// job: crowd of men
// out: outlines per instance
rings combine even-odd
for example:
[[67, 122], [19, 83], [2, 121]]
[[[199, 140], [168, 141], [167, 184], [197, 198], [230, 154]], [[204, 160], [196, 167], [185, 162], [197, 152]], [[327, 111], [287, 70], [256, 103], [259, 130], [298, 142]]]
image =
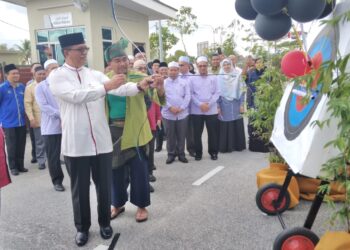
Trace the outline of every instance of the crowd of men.
[[125, 211], [125, 203], [129, 200], [127, 189], [130, 184], [130, 202], [138, 208], [134, 219], [139, 223], [148, 220], [148, 212], [146, 208], [151, 203], [150, 194], [155, 189], [148, 183], [156, 180], [153, 172], [156, 168], [154, 161], [154, 152], [162, 150], [163, 137], [166, 137], [167, 164], [172, 164], [177, 159], [183, 163], [189, 163], [185, 151], [197, 161], [201, 160], [203, 156], [202, 135], [205, 124], [208, 135], [208, 152], [212, 160], [218, 160], [218, 153], [245, 150], [245, 141], [243, 119], [241, 114], [244, 110], [246, 91], [243, 73], [248, 80], [255, 64], [251, 62], [242, 70], [236, 66], [237, 61], [235, 56], [226, 57], [218, 54], [212, 55], [210, 63], [205, 55], [198, 57], [195, 62], [198, 73], [194, 73], [194, 68], [188, 56], [181, 56], [177, 62], [164, 63], [156, 59], [148, 63], [143, 47], [135, 48], [133, 56], [128, 56], [125, 51], [128, 45], [127, 41], [123, 39], [107, 48], [104, 54], [108, 66], [104, 74], [85, 67], [88, 50], [81, 32], [58, 37], [66, 63], [61, 66], [53, 59], [49, 59], [42, 65], [37, 63], [32, 66], [33, 80], [25, 85], [19, 82], [20, 77], [19, 72], [14, 64], [5, 65], [6, 81], [0, 85], [0, 122], [5, 134], [9, 170], [13, 176], [29, 171], [24, 164], [24, 156], [28, 124], [32, 132], [33, 163], [37, 162], [40, 170], [46, 169], [46, 162], [55, 191], [65, 191], [62, 181], [64, 177], [59, 156], [63, 155], [70, 181], [75, 226], [77, 230], [75, 241], [78, 246], [85, 245], [89, 237], [89, 229], [91, 224], [89, 190], [91, 176], [97, 190], [98, 216], [101, 238], [108, 239], [114, 234], [109, 222]]

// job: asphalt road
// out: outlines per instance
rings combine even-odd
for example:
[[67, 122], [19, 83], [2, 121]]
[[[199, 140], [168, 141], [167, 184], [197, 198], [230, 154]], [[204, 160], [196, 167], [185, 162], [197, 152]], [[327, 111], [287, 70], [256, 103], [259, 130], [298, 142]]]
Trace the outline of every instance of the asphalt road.
[[[267, 155], [262, 153], [253, 153], [248, 151], [220, 154], [218, 161], [212, 161], [207, 153], [204, 153], [203, 159], [198, 162], [188, 156], [190, 161], [187, 165], [177, 161], [170, 165], [165, 165], [166, 153], [164, 148], [161, 152], [155, 154], [155, 160], [157, 169], [154, 173], [158, 180], [153, 184], [156, 191], [152, 195], [148, 221], [140, 224], [135, 222], [136, 207], [129, 203], [126, 207], [126, 212], [111, 222], [114, 232], [121, 233], [115, 249], [136, 250], [171, 250], [190, 249], [271, 250], [275, 237], [283, 230], [277, 218], [264, 215], [259, 211], [255, 203], [256, 185], [256, 173], [268, 165]], [[49, 177], [48, 170], [38, 170], [37, 165], [29, 163], [30, 159], [29, 152], [31, 148], [28, 144], [26, 155], [26, 161], [29, 172], [12, 178], [13, 183], [1, 190], [0, 239], [0, 249], [6, 250], [77, 249], [74, 240], [75, 232], [68, 175], [65, 170], [64, 186], [68, 189], [61, 193], [54, 191]], [[106, 249], [111, 240], [104, 240], [100, 237], [96, 211], [96, 197], [93, 183], [90, 192], [91, 196], [92, 222], [88, 244], [80, 249]], [[306, 201], [302, 201], [294, 210], [286, 211], [283, 215], [287, 227], [302, 226], [311, 203]], [[316, 219], [313, 230], [319, 236], [323, 234], [328, 227], [327, 220], [330, 210], [327, 206], [323, 205]], [[196, 181], [218, 166], [223, 166], [222, 170], [198, 186], [191, 185]]]

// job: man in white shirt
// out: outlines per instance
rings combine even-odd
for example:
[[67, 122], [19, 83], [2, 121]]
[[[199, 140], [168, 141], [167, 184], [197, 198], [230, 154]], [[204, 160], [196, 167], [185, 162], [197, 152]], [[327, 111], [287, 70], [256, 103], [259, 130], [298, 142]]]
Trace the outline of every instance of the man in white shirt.
[[62, 152], [71, 181], [71, 187], [75, 226], [77, 230], [75, 240], [78, 247], [86, 244], [88, 240], [88, 234], [91, 222], [89, 194], [90, 184], [90, 171], [96, 187], [98, 207], [98, 219], [101, 237], [108, 240], [113, 233], [110, 223], [111, 188], [112, 144], [110, 132], [105, 114], [105, 97], [106, 93], [118, 95], [136, 95], [139, 91], [136, 84], [124, 84], [126, 80], [125, 75], [119, 74], [110, 79], [100, 72], [84, 67], [87, 57], [88, 48], [85, 43], [82, 33], [74, 33], [58, 37], [65, 57], [65, 64], [51, 73], [48, 79], [51, 91], [58, 101], [62, 123]]

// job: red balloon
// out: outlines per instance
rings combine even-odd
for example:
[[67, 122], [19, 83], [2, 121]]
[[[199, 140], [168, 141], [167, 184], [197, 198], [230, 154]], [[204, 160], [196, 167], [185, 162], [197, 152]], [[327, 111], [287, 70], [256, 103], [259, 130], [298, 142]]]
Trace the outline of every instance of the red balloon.
[[310, 59], [306, 54], [305, 52], [297, 50], [293, 51], [291, 51], [284, 55], [281, 62], [281, 69], [282, 71], [287, 77], [292, 78], [305, 75], [306, 74], [310, 73], [311, 69], [311, 66]]

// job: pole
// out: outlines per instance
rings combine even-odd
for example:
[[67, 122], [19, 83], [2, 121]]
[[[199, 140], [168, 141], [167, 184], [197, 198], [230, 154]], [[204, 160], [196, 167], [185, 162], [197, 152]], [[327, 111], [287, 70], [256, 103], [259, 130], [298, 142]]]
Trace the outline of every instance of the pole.
[[162, 31], [161, 20], [158, 20], [159, 26], [158, 35], [159, 33], [159, 59], [160, 61], [164, 61], [163, 45], [162, 40]]

